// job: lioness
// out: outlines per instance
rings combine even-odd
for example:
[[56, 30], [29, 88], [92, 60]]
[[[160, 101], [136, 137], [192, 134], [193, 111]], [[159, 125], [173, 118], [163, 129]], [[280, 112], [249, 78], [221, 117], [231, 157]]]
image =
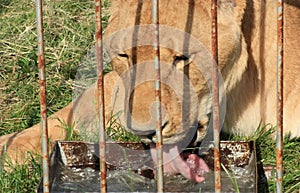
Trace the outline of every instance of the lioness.
[[[219, 68], [222, 75], [221, 88], [226, 91], [221, 97], [221, 114], [225, 115], [223, 129], [228, 132], [245, 135], [253, 134], [260, 122], [276, 124], [276, 74], [277, 30], [276, 1], [270, 0], [265, 1], [239, 0], [218, 0], [218, 22]], [[162, 125], [163, 140], [164, 144], [169, 144], [164, 157], [169, 158], [168, 153], [179, 153], [180, 148], [201, 141], [207, 134], [206, 129], [208, 125], [211, 112], [210, 76], [211, 70], [211, 57], [209, 53], [211, 49], [211, 26], [210, 1], [204, 0], [160, 0], [159, 8], [160, 57], [162, 82], [161, 89], [163, 110]], [[103, 41], [111, 54], [113, 71], [105, 76], [105, 100], [106, 116], [108, 120], [112, 112], [124, 111], [122, 119], [126, 127], [140, 136], [147, 143], [155, 142], [155, 115], [153, 107], [155, 99], [153, 73], [153, 49], [151, 44], [152, 28], [146, 24], [151, 24], [151, 1], [121, 0], [112, 1], [110, 23], [105, 33], [107, 38]], [[284, 30], [284, 131], [294, 136], [300, 136], [300, 120], [295, 117], [300, 114], [300, 80], [297, 76], [300, 71], [300, 33], [300, 0], [285, 0]], [[53, 115], [49, 120], [49, 135], [52, 140], [64, 139], [66, 135], [58, 118], [68, 124], [86, 122], [88, 127], [96, 115], [95, 100], [95, 87], [93, 86], [71, 104]], [[27, 130], [1, 137], [0, 142], [1, 148], [14, 159], [20, 159], [24, 151], [40, 149], [40, 133], [39, 126], [35, 125]], [[168, 173], [181, 173], [187, 177], [198, 182], [204, 181], [203, 172], [194, 174], [198, 171], [208, 171], [207, 165], [199, 158], [192, 154], [187, 157], [198, 165], [198, 170], [193, 170], [186, 165], [185, 160], [177, 159], [164, 171]]]

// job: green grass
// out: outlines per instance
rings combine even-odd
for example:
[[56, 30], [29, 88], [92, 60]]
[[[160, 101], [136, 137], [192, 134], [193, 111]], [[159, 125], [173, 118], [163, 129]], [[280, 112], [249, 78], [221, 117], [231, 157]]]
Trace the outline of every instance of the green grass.
[[221, 162], [221, 166], [222, 168], [225, 172], [229, 178], [236, 192], [236, 193], [240, 193], [239, 187], [237, 181], [237, 180], [234, 173], [233, 168], [231, 168], [227, 169]]
[[[39, 109], [39, 93], [37, 59], [37, 40], [35, 10], [35, 3], [31, 0], [18, 1], [14, 0], [1, 0], [0, 5], [0, 135], [22, 130], [40, 122]], [[94, 44], [94, 33], [95, 29], [94, 16], [94, 1], [77, 0], [55, 1], [46, 0], [44, 5], [45, 52], [47, 87], [47, 97], [49, 114], [51, 114], [69, 103], [72, 99], [73, 82], [76, 76], [77, 68]], [[37, 186], [41, 175], [41, 169], [39, 158], [36, 159], [32, 158], [24, 165], [11, 166], [9, 170], [4, 170], [0, 168], [0, 192], [33, 192]], [[299, 139], [291, 139], [287, 136], [284, 140], [284, 161], [285, 173], [283, 182], [284, 186], [284, 192], [297, 192], [300, 187], [300, 143]], [[275, 166], [275, 142], [271, 138], [273, 128], [267, 131], [265, 127], [261, 127], [252, 139], [255, 139], [260, 147], [264, 165], [268, 165]], [[116, 116], [112, 118], [108, 131], [108, 136], [114, 140], [123, 141], [134, 141], [138, 140], [135, 136], [123, 130], [122, 126], [118, 124]], [[275, 192], [274, 177], [269, 180], [269, 188], [271, 192]], [[108, 9], [104, 9], [104, 25], [107, 26], [107, 20], [109, 16]], [[67, 139], [74, 140], [80, 140], [81, 136], [71, 135]], [[105, 7], [109, 6], [109, 0], [104, 0]], [[234, 136], [233, 139], [239, 140], [244, 138]], [[72, 127], [66, 127], [67, 131], [72, 131]]]
[[119, 119], [119, 115], [118, 113], [116, 114], [111, 116], [111, 118], [108, 122], [106, 130], [107, 135], [110, 139], [111, 140], [121, 142], [141, 142], [141, 139], [136, 135], [127, 131], [124, 126], [119, 123], [121, 122]]
[[[0, 107], [0, 135], [22, 130], [40, 122], [39, 109], [39, 90], [37, 60], [37, 37], [35, 7], [34, 1], [26, 0], [21, 2], [12, 0], [10, 1], [1, 1], [0, 14]], [[94, 14], [94, 2], [85, 0], [65, 1], [49, 1], [44, 1], [44, 25], [45, 47], [46, 74], [47, 82], [47, 94], [48, 112], [51, 114], [62, 108], [72, 100], [72, 83], [76, 76], [76, 72], [82, 58], [94, 44], [94, 33], [95, 29]], [[107, 8], [104, 12], [104, 24], [106, 27], [109, 14]], [[106, 0], [104, 2], [106, 8], [110, 1]]]
[[25, 193], [34, 192], [37, 188], [37, 186], [41, 179], [42, 169], [40, 163], [41, 158], [38, 156], [29, 156], [29, 159], [22, 165], [12, 165], [12, 163], [8, 161], [6, 163], [8, 168], [11, 168], [8, 170], [2, 170], [0, 166], [0, 192], [5, 193], [18, 193], [20, 192]]

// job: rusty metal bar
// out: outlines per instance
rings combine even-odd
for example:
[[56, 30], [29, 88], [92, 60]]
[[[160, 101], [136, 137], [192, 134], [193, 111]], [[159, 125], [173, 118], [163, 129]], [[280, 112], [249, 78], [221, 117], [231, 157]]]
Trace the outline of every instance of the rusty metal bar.
[[49, 153], [48, 140], [48, 134], [47, 113], [46, 88], [45, 66], [44, 51], [44, 40], [43, 27], [42, 0], [36, 0], [36, 13], [37, 23], [38, 45], [38, 64], [39, 74], [40, 96], [40, 105], [41, 127], [41, 134], [42, 150], [42, 154], [43, 182], [43, 192], [46, 193], [50, 192], [49, 185], [49, 156], [48, 151]]
[[283, 51], [283, 38], [284, 34], [283, 29], [283, 0], [278, 0], [277, 11], [277, 17], [278, 21], [277, 28], [277, 41], [278, 39], [277, 46], [277, 122], [276, 143], [276, 187], [277, 193], [282, 193], [283, 168], [283, 114], [283, 64], [283, 56], [284, 58]]
[[99, 114], [99, 153], [100, 175], [100, 187], [101, 193], [106, 193], [107, 191], [107, 182], [106, 175], [107, 177], [106, 155], [106, 145], [105, 122], [105, 117], [104, 94], [104, 73], [103, 68], [104, 70], [103, 61], [103, 54], [102, 31], [102, 14], [101, 7], [102, 9], [102, 4], [101, 0], [95, 0], [95, 4], [96, 26], [96, 31], [95, 35], [96, 41], [96, 48], [97, 70], [98, 74], [97, 85], [98, 97], [97, 102], [97, 106]]
[[212, 0], [211, 3], [212, 28], [212, 47], [213, 63], [212, 61], [213, 68], [212, 72], [213, 102], [213, 122], [214, 144], [214, 171], [215, 187], [215, 191], [216, 193], [220, 193], [221, 191], [221, 180], [220, 153], [220, 128], [219, 107], [219, 89], [218, 68], [218, 41], [217, 14], [217, 0]]
[[155, 87], [156, 109], [156, 135], [157, 139], [156, 143], [157, 157], [157, 192], [164, 192], [164, 186], [163, 167], [163, 152], [162, 145], [163, 147], [162, 138], [162, 131], [161, 104], [161, 91], [160, 70], [160, 63], [159, 58], [160, 60], [159, 43], [159, 28], [158, 15], [159, 9], [158, 0], [152, 0], [152, 22], [154, 29], [154, 38], [153, 47], [154, 57], [155, 79]]

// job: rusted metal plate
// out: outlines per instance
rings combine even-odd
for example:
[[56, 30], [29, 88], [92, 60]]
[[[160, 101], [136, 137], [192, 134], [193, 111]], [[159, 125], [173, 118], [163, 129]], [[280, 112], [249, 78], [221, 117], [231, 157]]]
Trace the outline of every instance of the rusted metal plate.
[[[249, 164], [251, 160], [251, 153], [252, 155], [254, 145], [253, 142], [240, 142], [226, 141], [222, 141], [220, 144], [220, 153], [221, 151], [220, 157], [221, 163], [228, 169], [233, 166], [236, 167], [243, 167], [249, 165]], [[210, 149], [208, 154], [204, 157], [204, 159], [211, 169], [214, 167], [214, 160], [213, 151], [214, 150]]]
[[[98, 153], [100, 144], [94, 143], [59, 141], [55, 145], [51, 154], [50, 171], [50, 188], [57, 187], [60, 180], [67, 181], [72, 177], [72, 172], [84, 169], [99, 171], [99, 158]], [[106, 163], [108, 170], [108, 177], [110, 177], [112, 171], [120, 171], [131, 172], [145, 180], [146, 179], [153, 180], [155, 171], [149, 150], [149, 146], [139, 143], [106, 143]], [[250, 168], [253, 175], [253, 180], [254, 184], [251, 184], [252, 187], [249, 192], [256, 192], [256, 185], [257, 177], [255, 146], [253, 142], [240, 142], [222, 141], [220, 144], [220, 157], [221, 162], [227, 169], [238, 168]], [[213, 153], [213, 149], [210, 149], [208, 153], [203, 158], [210, 167], [213, 171], [214, 160]], [[214, 192], [213, 179], [213, 175], [207, 178], [207, 180], [212, 182], [211, 192]], [[42, 192], [43, 186], [41, 182], [38, 188], [38, 192]], [[169, 181], [165, 181], [166, 191], [170, 191], [168, 185]], [[185, 185], [180, 186], [181, 191], [187, 191]], [[95, 185], [98, 189], [92, 190], [95, 192], [99, 191], [99, 185]], [[78, 192], [83, 191], [87, 192], [88, 190], [79, 189]], [[95, 182], [100, 182], [96, 180], [101, 176], [97, 175]], [[108, 183], [108, 187], [112, 187], [111, 182]], [[60, 179], [63, 173], [65, 178]], [[68, 188], [65, 192], [70, 192]], [[86, 172], [81, 175], [87, 175]], [[81, 184], [85, 184], [84, 180]], [[187, 192], [195, 192], [189, 190]], [[156, 187], [153, 187], [155, 192]], [[112, 191], [109, 188], [108, 191]], [[72, 192], [76, 192], [74, 189]], [[88, 174], [92, 176], [89, 172]], [[117, 173], [117, 178], [119, 177]]]

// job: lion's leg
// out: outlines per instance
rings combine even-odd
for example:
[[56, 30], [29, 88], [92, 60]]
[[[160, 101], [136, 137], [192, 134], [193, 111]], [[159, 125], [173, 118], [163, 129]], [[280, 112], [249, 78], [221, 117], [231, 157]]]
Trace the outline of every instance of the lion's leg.
[[[68, 105], [48, 118], [48, 135], [50, 144], [57, 140], [64, 140], [68, 134], [67, 127], [73, 127], [74, 130], [77, 126], [77, 119], [80, 117], [85, 117], [89, 115], [95, 115], [96, 110], [95, 106], [95, 102], [96, 88], [94, 84], [79, 97]], [[40, 123], [35, 125], [18, 133], [7, 134], [9, 135], [0, 136], [0, 160], [4, 157], [8, 157], [14, 163], [23, 163], [28, 156], [28, 152], [30, 151], [34, 153], [41, 154], [41, 142], [40, 138], [41, 134]], [[104, 76], [105, 94], [106, 101], [105, 99], [106, 116], [107, 120], [111, 114], [111, 104], [112, 92], [115, 84], [119, 78], [115, 72], [111, 72]]]
[[[6, 135], [0, 137], [0, 157], [6, 157], [14, 163], [22, 163], [26, 160], [27, 156], [27, 152], [30, 152], [40, 154], [41, 152], [41, 145], [40, 138], [41, 134], [40, 123], [33, 126], [20, 132], [10, 134]], [[65, 126], [60, 123], [64, 122], [69, 125], [72, 121], [72, 104], [70, 104], [54, 114], [48, 118], [48, 133], [49, 141], [52, 142], [56, 140], [60, 140], [65, 139], [66, 135]]]

